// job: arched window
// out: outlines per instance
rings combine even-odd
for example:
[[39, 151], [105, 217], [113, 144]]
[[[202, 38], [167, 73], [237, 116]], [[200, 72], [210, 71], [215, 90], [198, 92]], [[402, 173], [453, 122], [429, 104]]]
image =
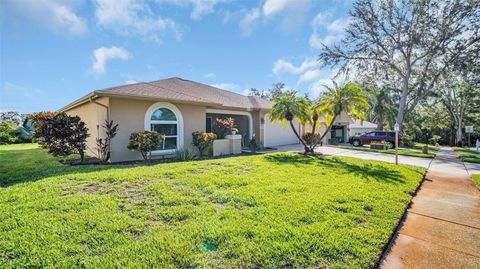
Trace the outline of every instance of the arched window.
[[156, 103], [150, 107], [147, 111], [145, 119], [145, 129], [151, 131], [156, 131], [163, 135], [164, 137], [162, 144], [158, 150], [158, 151], [173, 150], [177, 149], [183, 145], [183, 122], [181, 114], [179, 110], [174, 105], [167, 103]]

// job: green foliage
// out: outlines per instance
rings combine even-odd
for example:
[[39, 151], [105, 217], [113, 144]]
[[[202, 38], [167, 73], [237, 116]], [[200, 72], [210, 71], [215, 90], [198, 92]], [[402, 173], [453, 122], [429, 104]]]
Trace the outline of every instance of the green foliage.
[[253, 133], [252, 137], [249, 142], [249, 146], [250, 150], [254, 153], [256, 153], [258, 148], [258, 144], [256, 140], [256, 135], [254, 134]]
[[35, 137], [43, 147], [48, 149], [51, 154], [55, 156], [66, 156], [75, 153], [79, 153], [82, 162], [84, 159], [86, 147], [86, 140], [89, 135], [88, 130], [85, 123], [81, 120], [79, 116], [70, 116], [65, 113], [56, 113], [42, 112], [32, 116], [36, 128]]
[[6, 122], [0, 122], [0, 145], [8, 144], [12, 144], [17, 142], [16, 134], [15, 131], [14, 126], [12, 123]]
[[214, 126], [214, 130], [217, 136], [218, 137], [222, 139], [225, 138], [226, 135], [231, 134], [232, 134], [233, 129], [237, 130], [238, 132], [238, 129], [234, 128], [235, 124], [235, 120], [233, 118], [229, 117], [230, 118], [216, 118]]
[[368, 105], [366, 113], [366, 120], [377, 124], [379, 130], [383, 130], [385, 128], [392, 130], [395, 123], [395, 119], [397, 112], [397, 108], [395, 103], [394, 92], [394, 88], [387, 86], [380, 87], [372, 86], [366, 87], [366, 98]]
[[151, 161], [151, 151], [158, 149], [161, 145], [163, 140], [163, 136], [159, 133], [155, 131], [143, 131], [141, 132], [135, 132], [130, 135], [129, 142], [127, 148], [131, 150], [135, 150], [139, 151], [142, 157], [146, 161]]
[[105, 138], [98, 137], [96, 138], [96, 142], [97, 158], [101, 160], [101, 162], [106, 163], [107, 163], [110, 158], [110, 147], [112, 139], [116, 136], [118, 127], [118, 124], [113, 125], [113, 120], [108, 121], [107, 119], [104, 124], [105, 125], [100, 126], [105, 130]]
[[33, 121], [28, 119], [26, 119], [20, 127], [19, 125], [15, 131], [18, 139], [21, 143], [31, 143], [33, 139], [35, 131], [35, 127]]
[[456, 152], [460, 152], [474, 154], [478, 154], [480, 153], [475, 150], [477, 149], [471, 149], [460, 147], [452, 147], [452, 149]]
[[430, 141], [433, 145], [437, 145], [441, 139], [441, 136], [437, 135], [433, 135], [430, 139]]
[[319, 132], [315, 132], [315, 134], [314, 134], [311, 132], [305, 132], [302, 136], [302, 138], [305, 142], [307, 145], [311, 146], [319, 143], [320, 142], [320, 138], [321, 136]]
[[480, 164], [480, 155], [464, 154], [460, 154], [459, 157], [463, 162], [478, 163]]
[[473, 175], [472, 176], [472, 177], [478, 188], [479, 187], [480, 189], [480, 174], [475, 174]]
[[0, 159], [9, 161], [0, 163], [0, 268], [78, 267], [91, 268], [265, 268], [305, 268], [322, 266], [322, 268], [373, 268], [393, 232], [421, 179], [425, 170], [421, 168], [351, 158], [330, 156], [316, 157], [285, 153], [246, 156], [188, 162], [167, 163], [156, 165], [65, 166], [34, 144], [0, 146]]
[[192, 133], [192, 143], [198, 150], [200, 154], [200, 156], [203, 156], [205, 150], [212, 146], [213, 143], [216, 138], [217, 140], [217, 136], [215, 133], [207, 132], [203, 132], [197, 131]]
[[175, 151], [176, 160], [183, 161], [190, 161], [196, 159], [196, 153], [194, 150], [194, 149], [187, 147], [182, 147], [184, 148], [180, 148]]

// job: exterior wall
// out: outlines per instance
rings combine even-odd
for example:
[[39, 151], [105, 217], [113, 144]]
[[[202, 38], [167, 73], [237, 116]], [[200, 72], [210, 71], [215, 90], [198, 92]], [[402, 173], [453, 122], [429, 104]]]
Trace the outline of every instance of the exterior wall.
[[[141, 155], [137, 152], [132, 152], [126, 148], [131, 132], [145, 131], [145, 115], [149, 107], [157, 101], [150, 101], [115, 98], [110, 98], [111, 119], [120, 126], [117, 136], [112, 140], [111, 149], [112, 162], [115, 162], [141, 159]], [[191, 134], [195, 131], [205, 131], [206, 107], [186, 104], [171, 103], [179, 109], [183, 117], [184, 137], [183, 147], [191, 147], [192, 138]], [[156, 157], [164, 157], [162, 156], [153, 156]], [[178, 139], [182, 139], [180, 136]]]
[[[107, 119], [107, 108], [94, 103], [88, 102], [68, 110], [65, 113], [72, 116], [77, 115], [85, 122], [88, 129], [90, 135], [87, 139], [87, 146], [86, 155], [91, 156], [95, 156], [96, 140], [97, 137], [104, 137], [104, 131], [102, 127], [101, 127]], [[100, 97], [94, 101], [109, 106], [109, 97]]]

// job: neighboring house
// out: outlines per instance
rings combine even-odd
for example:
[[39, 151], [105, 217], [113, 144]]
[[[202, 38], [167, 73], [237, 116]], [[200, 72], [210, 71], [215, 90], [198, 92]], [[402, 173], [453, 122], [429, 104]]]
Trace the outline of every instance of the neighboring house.
[[[78, 115], [86, 123], [91, 135], [87, 140], [87, 145], [91, 156], [95, 148], [95, 139], [105, 133], [100, 126], [109, 118], [119, 125], [118, 135], [113, 139], [111, 146], [111, 162], [141, 159], [140, 153], [131, 151], [126, 148], [131, 133], [146, 130], [155, 130], [163, 134], [165, 138], [160, 149], [151, 153], [156, 157], [161, 157], [173, 154], [176, 149], [191, 146], [193, 131], [211, 131], [215, 123], [215, 119], [231, 117], [235, 119], [236, 127], [243, 138], [242, 143], [246, 147], [253, 134], [256, 135], [257, 142], [267, 147], [272, 147], [298, 143], [297, 139], [289, 126], [283, 129], [280, 123], [270, 121], [268, 114], [272, 107], [272, 102], [253, 96], [245, 96], [196, 82], [179, 78], [169, 78], [151, 82], [131, 84], [94, 91], [58, 110], [71, 115]], [[350, 122], [343, 122], [338, 121], [340, 125], [345, 126]]]
[[359, 119], [355, 119], [353, 123], [349, 125], [348, 130], [349, 128], [349, 137], [355, 136], [356, 135], [360, 135], [373, 131], [377, 129], [377, 124], [372, 123], [367, 121], [363, 121]]

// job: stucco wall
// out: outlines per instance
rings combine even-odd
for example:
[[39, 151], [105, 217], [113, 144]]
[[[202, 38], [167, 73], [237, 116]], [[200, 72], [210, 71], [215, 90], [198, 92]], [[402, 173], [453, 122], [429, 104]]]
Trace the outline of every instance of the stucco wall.
[[[128, 143], [130, 134], [133, 132], [145, 131], [145, 126], [144, 122], [146, 112], [150, 106], [157, 102], [155, 101], [136, 100], [117, 98], [111, 98], [110, 103], [111, 119], [120, 126], [117, 136], [112, 140], [112, 162], [116, 162], [130, 160], [136, 160], [141, 159], [141, 155], [137, 152], [133, 152], [127, 149], [126, 147]], [[191, 147], [192, 138], [191, 133], [195, 131], [205, 131], [206, 108], [202, 106], [172, 103], [174, 105], [179, 109], [182, 114], [183, 119], [184, 137], [184, 147]], [[180, 136], [178, 139], [182, 139]]]
[[[90, 135], [87, 139], [87, 147], [86, 154], [89, 156], [95, 156], [96, 141], [95, 143], [96, 137], [104, 137], [104, 131], [102, 126], [107, 118], [107, 109], [104, 107], [94, 103], [88, 102], [86, 103], [66, 111], [65, 112], [69, 115], [75, 115], [79, 116], [86, 125], [89, 130]], [[94, 101], [109, 106], [109, 97], [100, 97]]]

